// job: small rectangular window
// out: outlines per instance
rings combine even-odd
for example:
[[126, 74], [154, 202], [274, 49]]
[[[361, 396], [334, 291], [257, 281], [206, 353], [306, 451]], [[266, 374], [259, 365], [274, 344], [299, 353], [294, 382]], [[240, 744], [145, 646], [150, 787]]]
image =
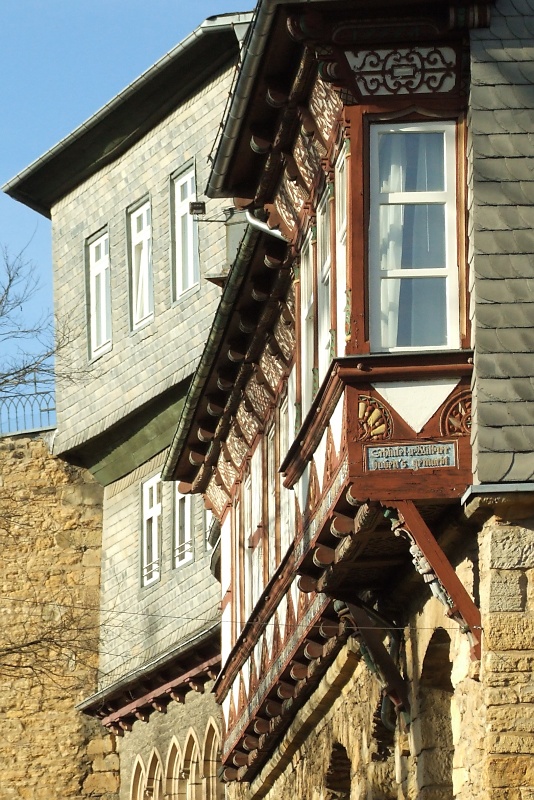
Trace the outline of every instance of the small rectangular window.
[[162, 505], [161, 500], [161, 482], [159, 474], [142, 483], [141, 491], [142, 515], [141, 580], [142, 586], [147, 586], [160, 578], [160, 534]]
[[174, 544], [173, 549], [173, 564], [174, 568], [181, 566], [193, 559], [193, 521], [192, 514], [193, 508], [191, 495], [182, 495], [176, 487], [175, 498]]
[[313, 277], [313, 254], [310, 237], [308, 237], [302, 247], [300, 259], [300, 294], [301, 316], [301, 383], [302, 411], [303, 417], [310, 408], [313, 397], [314, 338], [314, 300]]
[[455, 348], [459, 346], [459, 314], [457, 246], [455, 125], [452, 121], [414, 124], [375, 125], [371, 127], [369, 288], [370, 292], [370, 340], [372, 351], [386, 351]]
[[331, 260], [330, 225], [330, 202], [328, 188], [324, 194], [317, 209], [317, 272], [318, 338], [318, 382], [321, 383], [325, 376], [330, 363], [331, 325], [331, 308], [330, 285]]
[[347, 304], [347, 192], [347, 149], [346, 144], [342, 149], [335, 166], [334, 186], [335, 198], [335, 236], [336, 258], [336, 290], [337, 294], [336, 301], [336, 352], [339, 357], [345, 355], [345, 320]]
[[198, 283], [199, 279], [198, 226], [193, 215], [189, 213], [189, 204], [196, 200], [195, 170], [190, 170], [175, 178], [173, 184], [174, 228], [173, 301], [177, 300], [180, 295]]
[[154, 310], [152, 258], [151, 227], [151, 211], [150, 202], [148, 201], [129, 213], [130, 241], [131, 303], [132, 329], [137, 328], [153, 318]]
[[88, 247], [89, 279], [89, 347], [91, 358], [96, 358], [109, 350], [112, 344], [111, 325], [110, 267], [109, 248], [109, 237], [107, 232], [89, 242]]

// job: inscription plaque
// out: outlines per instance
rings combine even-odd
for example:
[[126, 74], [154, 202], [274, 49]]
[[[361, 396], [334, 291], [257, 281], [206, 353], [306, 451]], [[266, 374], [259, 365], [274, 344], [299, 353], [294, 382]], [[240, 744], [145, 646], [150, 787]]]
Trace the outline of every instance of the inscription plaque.
[[382, 446], [365, 446], [364, 468], [369, 471], [396, 470], [413, 470], [455, 467], [457, 462], [455, 442], [416, 442], [403, 444]]

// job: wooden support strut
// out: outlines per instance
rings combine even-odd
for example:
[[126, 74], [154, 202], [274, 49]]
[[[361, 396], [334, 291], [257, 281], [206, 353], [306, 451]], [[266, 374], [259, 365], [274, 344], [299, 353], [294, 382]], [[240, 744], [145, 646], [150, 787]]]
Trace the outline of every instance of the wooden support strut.
[[345, 603], [358, 630], [358, 634], [369, 652], [386, 684], [386, 691], [393, 700], [396, 706], [402, 705], [406, 712], [410, 713], [410, 706], [407, 685], [392, 657], [388, 652], [383, 643], [383, 632], [377, 629], [375, 620], [367, 614], [364, 608], [349, 602]]
[[481, 618], [480, 611], [472, 600], [446, 556], [422, 518], [412, 501], [394, 501], [387, 504], [395, 507], [401, 515], [407, 528], [418, 546], [429, 563], [436, 576], [448, 593], [453, 603], [452, 612], [458, 612], [465, 622], [474, 640], [472, 651], [473, 658], [480, 659], [481, 655]]

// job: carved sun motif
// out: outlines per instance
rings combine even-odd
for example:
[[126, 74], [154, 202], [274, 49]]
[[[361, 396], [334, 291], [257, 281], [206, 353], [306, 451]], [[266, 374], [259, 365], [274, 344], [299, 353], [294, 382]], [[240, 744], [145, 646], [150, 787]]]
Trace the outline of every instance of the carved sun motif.
[[441, 432], [443, 436], [456, 436], [469, 435], [471, 428], [471, 393], [468, 389], [454, 396], [446, 405], [442, 413], [440, 423]]
[[393, 424], [391, 415], [384, 405], [374, 398], [366, 395], [360, 395], [358, 399], [358, 409], [357, 432], [356, 441], [378, 440], [391, 438], [393, 428]]

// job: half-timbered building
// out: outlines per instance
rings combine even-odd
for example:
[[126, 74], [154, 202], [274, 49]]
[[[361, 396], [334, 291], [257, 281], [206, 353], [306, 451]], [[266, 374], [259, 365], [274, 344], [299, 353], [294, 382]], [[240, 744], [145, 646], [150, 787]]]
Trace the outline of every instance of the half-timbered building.
[[208, 191], [214, 197], [232, 197], [249, 222], [185, 405], [162, 475], [180, 480], [180, 492], [202, 493], [221, 524], [222, 669], [214, 689], [224, 711], [223, 771], [235, 797], [433, 797], [470, 797], [534, 783], [526, 721], [534, 709], [519, 689], [527, 678], [518, 651], [532, 648], [533, 612], [530, 587], [533, 456], [531, 303], [528, 286], [533, 246], [529, 231], [532, 165], [527, 143], [532, 132], [534, 97], [529, 79], [533, 10], [529, 2], [425, 3], [259, 0], [248, 48], [218, 146]]

